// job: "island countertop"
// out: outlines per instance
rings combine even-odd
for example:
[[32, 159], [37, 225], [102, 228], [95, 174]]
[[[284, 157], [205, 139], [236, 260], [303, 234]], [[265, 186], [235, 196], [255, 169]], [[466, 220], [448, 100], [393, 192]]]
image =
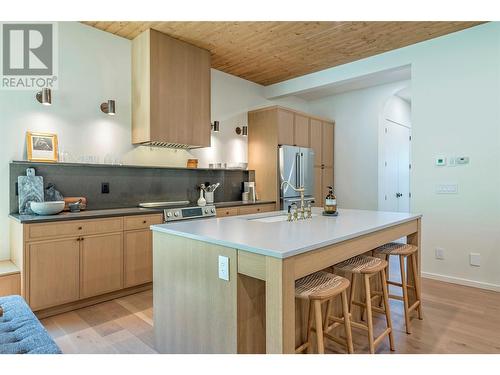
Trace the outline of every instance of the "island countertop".
[[283, 259], [370, 233], [420, 218], [420, 214], [346, 209], [340, 209], [337, 217], [321, 216], [322, 208], [313, 208], [313, 218], [294, 222], [283, 221], [265, 222], [252, 220], [270, 216], [285, 215], [281, 211], [224, 218], [205, 219], [155, 225], [150, 228], [155, 232], [161, 232], [201, 241], [259, 254]]

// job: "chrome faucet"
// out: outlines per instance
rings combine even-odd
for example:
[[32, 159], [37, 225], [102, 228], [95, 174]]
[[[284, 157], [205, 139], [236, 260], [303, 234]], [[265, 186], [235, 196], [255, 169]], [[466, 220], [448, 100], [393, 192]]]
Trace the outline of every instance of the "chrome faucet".
[[286, 181], [283, 181], [281, 185], [281, 190], [285, 184], [287, 184], [295, 191], [299, 193], [300, 193], [300, 207], [301, 219], [305, 219], [305, 206], [304, 197], [305, 189], [303, 186], [299, 188], [298, 188], [294, 186], [289, 182], [285, 180]]

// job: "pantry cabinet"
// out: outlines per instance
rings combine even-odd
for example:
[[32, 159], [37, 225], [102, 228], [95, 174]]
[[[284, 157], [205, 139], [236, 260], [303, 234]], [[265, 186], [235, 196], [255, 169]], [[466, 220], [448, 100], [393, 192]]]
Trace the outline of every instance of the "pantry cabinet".
[[333, 185], [334, 147], [334, 121], [279, 106], [273, 106], [248, 112], [249, 133], [248, 137], [249, 169], [255, 170], [255, 177], [258, 196], [263, 200], [275, 200], [279, 208], [278, 169], [278, 156], [277, 149], [279, 145], [292, 145], [314, 149], [314, 195], [317, 206], [321, 206], [324, 198], [325, 187]]

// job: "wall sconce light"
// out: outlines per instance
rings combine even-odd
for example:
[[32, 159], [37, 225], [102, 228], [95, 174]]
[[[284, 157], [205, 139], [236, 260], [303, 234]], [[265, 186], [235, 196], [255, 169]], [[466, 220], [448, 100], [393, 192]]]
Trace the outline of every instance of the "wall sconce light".
[[236, 130], [236, 134], [244, 136], [248, 136], [248, 126], [244, 126], [240, 127], [236, 127], [235, 132]]
[[215, 132], [219, 132], [220, 128], [219, 121], [214, 121], [214, 122], [211, 126], [212, 131]]
[[42, 90], [36, 93], [36, 97], [37, 101], [41, 103], [43, 105], [49, 106], [52, 104], [51, 97], [51, 89], [49, 88], [43, 88]]
[[110, 115], [114, 115], [116, 114], [115, 105], [115, 100], [108, 100], [108, 101], [101, 104], [100, 107], [101, 111], [106, 114]]

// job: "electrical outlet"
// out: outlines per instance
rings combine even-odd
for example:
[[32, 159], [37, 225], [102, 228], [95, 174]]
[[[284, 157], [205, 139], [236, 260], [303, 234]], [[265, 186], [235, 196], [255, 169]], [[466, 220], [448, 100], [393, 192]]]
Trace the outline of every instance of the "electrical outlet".
[[435, 258], [440, 260], [444, 260], [445, 256], [444, 255], [444, 249], [442, 248], [435, 248]]
[[228, 257], [219, 255], [218, 260], [218, 267], [219, 279], [229, 281], [229, 259]]
[[101, 193], [104, 194], [109, 194], [110, 192], [110, 186], [108, 182], [105, 182], [101, 183]]
[[470, 264], [471, 266], [480, 267], [481, 263], [481, 257], [480, 253], [470, 253]]

